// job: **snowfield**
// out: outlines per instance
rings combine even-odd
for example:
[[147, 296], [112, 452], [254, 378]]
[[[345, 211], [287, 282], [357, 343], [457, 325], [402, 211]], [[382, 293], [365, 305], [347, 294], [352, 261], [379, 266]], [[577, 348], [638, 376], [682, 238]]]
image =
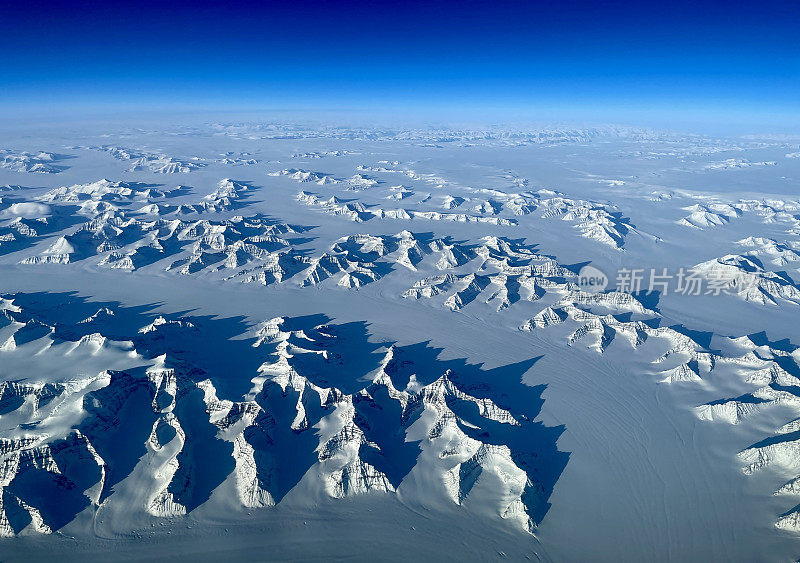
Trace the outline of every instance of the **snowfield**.
[[[619, 126], [401, 127], [210, 119], [204, 121], [70, 124], [54, 131], [5, 126], [0, 149], [0, 559], [7, 560], [189, 558], [409, 560], [795, 560], [800, 554], [800, 165], [798, 142], [761, 136], [725, 138]], [[580, 269], [589, 264], [609, 280], [606, 287], [583, 286]]]

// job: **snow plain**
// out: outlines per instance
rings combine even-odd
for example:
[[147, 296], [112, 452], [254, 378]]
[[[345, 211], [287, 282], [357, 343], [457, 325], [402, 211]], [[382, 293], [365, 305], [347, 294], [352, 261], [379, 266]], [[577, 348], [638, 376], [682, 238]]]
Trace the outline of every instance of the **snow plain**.
[[[0, 148], [0, 501], [0, 554], [4, 560], [168, 557], [277, 559], [598, 560], [795, 560], [800, 552], [800, 285], [800, 137], [725, 138], [624, 127], [364, 127], [207, 119], [201, 122], [71, 123], [45, 128], [6, 125]], [[650, 271], [672, 272], [695, 270], [706, 288], [698, 296], [646, 285]], [[579, 270], [589, 263], [607, 275], [611, 284], [598, 294], [580, 285]], [[624, 271], [642, 271], [644, 286], [614, 287]]]

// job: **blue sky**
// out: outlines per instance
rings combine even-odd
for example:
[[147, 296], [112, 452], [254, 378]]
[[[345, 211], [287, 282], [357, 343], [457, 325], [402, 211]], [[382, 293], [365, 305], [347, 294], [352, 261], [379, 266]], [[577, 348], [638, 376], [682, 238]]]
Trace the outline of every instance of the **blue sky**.
[[15, 2], [0, 0], [0, 109], [39, 105], [92, 107], [111, 106], [257, 109], [261, 108], [320, 109], [352, 108], [424, 110], [469, 109], [476, 111], [506, 110], [590, 115], [660, 112], [794, 118], [800, 111], [800, 2], [717, 3], [713, 2], [422, 2], [292, 2], [280, 3], [216, 2], [171, 2], [169, 6], [139, 2]]

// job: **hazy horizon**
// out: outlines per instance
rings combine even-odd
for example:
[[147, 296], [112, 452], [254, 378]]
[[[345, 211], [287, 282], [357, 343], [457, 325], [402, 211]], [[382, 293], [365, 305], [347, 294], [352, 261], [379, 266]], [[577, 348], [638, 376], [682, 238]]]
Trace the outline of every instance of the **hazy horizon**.
[[394, 7], [356, 2], [325, 4], [302, 2], [284, 6], [245, 3], [233, 8], [217, 3], [159, 5], [148, 1], [121, 6], [90, 2], [77, 11], [68, 2], [47, 2], [37, 6], [5, 4], [0, 10], [0, 46], [8, 62], [0, 71], [0, 117], [104, 113], [153, 111], [214, 112], [330, 112], [353, 115], [354, 120], [366, 114], [402, 119], [582, 121], [653, 125], [763, 127], [785, 130], [800, 129], [800, 58], [798, 48], [799, 11], [793, 2], [766, 2], [753, 6], [681, 2], [659, 7], [620, 2], [539, 4], [468, 2], [412, 3]]

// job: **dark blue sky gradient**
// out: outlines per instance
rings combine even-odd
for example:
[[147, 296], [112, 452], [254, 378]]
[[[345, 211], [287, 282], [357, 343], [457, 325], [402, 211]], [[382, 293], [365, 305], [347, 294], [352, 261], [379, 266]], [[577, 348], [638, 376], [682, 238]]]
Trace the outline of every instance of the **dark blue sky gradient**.
[[146, 3], [140, 2], [0, 2], [0, 108], [30, 105], [116, 105], [260, 108], [433, 107], [600, 108], [772, 113], [796, 117], [800, 109], [800, 2], [616, 2], [301, 2], [269, 3], [227, 2]]

